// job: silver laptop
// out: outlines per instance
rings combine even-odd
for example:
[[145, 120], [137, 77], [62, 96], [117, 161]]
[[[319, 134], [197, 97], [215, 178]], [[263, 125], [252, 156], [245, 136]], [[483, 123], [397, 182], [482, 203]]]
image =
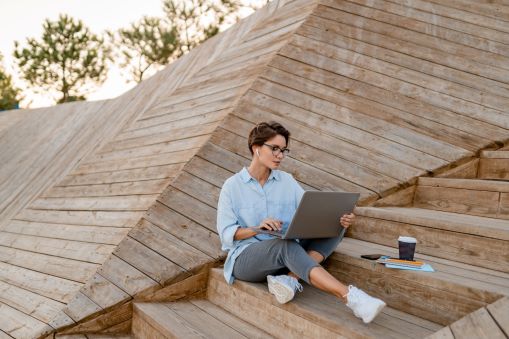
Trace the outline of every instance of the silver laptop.
[[340, 219], [344, 214], [348, 214], [352, 212], [360, 195], [359, 193], [339, 192], [306, 191], [303, 196], [291, 222], [288, 228], [283, 232], [264, 230], [256, 230], [260, 234], [270, 234], [285, 239], [329, 238], [338, 236], [344, 229], [340, 224]]

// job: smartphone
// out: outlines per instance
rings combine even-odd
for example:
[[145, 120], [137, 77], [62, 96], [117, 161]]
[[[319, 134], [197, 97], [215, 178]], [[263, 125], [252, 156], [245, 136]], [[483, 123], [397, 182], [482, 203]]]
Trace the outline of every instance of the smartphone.
[[375, 260], [379, 259], [382, 255], [383, 254], [365, 254], [360, 256], [362, 257], [360, 258], [363, 258], [371, 260]]

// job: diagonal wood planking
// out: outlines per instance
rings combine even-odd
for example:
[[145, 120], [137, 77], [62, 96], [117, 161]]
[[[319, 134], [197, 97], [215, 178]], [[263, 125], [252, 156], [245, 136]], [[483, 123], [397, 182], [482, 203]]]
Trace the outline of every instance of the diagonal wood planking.
[[[34, 111], [22, 111], [23, 116], [11, 117], [0, 129], [0, 142], [10, 147], [0, 155], [9, 165], [0, 167], [2, 192], [14, 202], [0, 220], [0, 227], [8, 236], [1, 246], [2, 264], [9, 268], [1, 277], [13, 292], [20, 288], [68, 304], [49, 324], [55, 328], [82, 321], [142, 294], [149, 295], [170, 282], [177, 282], [224, 257], [215, 228], [215, 208], [222, 181], [249, 163], [246, 134], [258, 120], [279, 120], [293, 132], [292, 152], [282, 169], [291, 172], [305, 189], [360, 191], [365, 206], [411, 183], [419, 176], [438, 171], [479, 151], [509, 138], [509, 119], [505, 110], [509, 102], [508, 63], [509, 32], [500, 24], [508, 15], [477, 4], [464, 10], [430, 1], [300, 0], [274, 2], [211, 40], [119, 98], [105, 102], [65, 105]], [[28, 242], [55, 238], [52, 244], [35, 246], [34, 262], [72, 263], [86, 267], [85, 275], [47, 265], [21, 264], [20, 258], [28, 258]], [[26, 283], [23, 277], [32, 276], [60, 279], [61, 293], [49, 291], [46, 283]], [[3, 307], [11, 317], [29, 316], [32, 304]], [[65, 252], [81, 243], [101, 249], [94, 257], [87, 251]], [[39, 124], [47, 131], [27, 139], [19, 138]], [[44, 148], [51, 151], [43, 157], [30, 154]], [[59, 121], [44, 118], [53, 112], [60, 112]], [[21, 162], [27, 165], [22, 171], [15, 171]], [[5, 180], [6, 175], [15, 175], [16, 181]], [[14, 182], [23, 182], [24, 187], [15, 187]], [[50, 141], [61, 132], [56, 144]], [[28, 189], [30, 180], [38, 185]], [[34, 178], [34, 167], [41, 175]], [[0, 330], [9, 333], [9, 326]]]

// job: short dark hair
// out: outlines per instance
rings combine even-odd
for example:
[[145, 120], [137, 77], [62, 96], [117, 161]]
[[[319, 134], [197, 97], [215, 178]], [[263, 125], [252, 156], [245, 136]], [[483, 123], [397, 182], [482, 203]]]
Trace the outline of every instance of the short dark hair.
[[259, 123], [253, 128], [249, 134], [248, 141], [248, 146], [251, 153], [253, 155], [252, 145], [261, 146], [268, 140], [278, 135], [282, 135], [285, 139], [288, 146], [290, 136], [290, 132], [286, 129], [279, 123], [272, 121], [267, 122], [263, 122]]

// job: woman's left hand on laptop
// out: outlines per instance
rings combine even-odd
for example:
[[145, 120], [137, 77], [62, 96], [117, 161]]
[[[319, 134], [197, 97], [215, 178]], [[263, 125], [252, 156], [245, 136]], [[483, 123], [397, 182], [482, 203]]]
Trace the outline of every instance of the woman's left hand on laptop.
[[348, 228], [349, 227], [353, 224], [355, 217], [356, 216], [352, 213], [348, 214], [346, 214], [341, 217], [340, 219], [340, 223], [344, 228]]

